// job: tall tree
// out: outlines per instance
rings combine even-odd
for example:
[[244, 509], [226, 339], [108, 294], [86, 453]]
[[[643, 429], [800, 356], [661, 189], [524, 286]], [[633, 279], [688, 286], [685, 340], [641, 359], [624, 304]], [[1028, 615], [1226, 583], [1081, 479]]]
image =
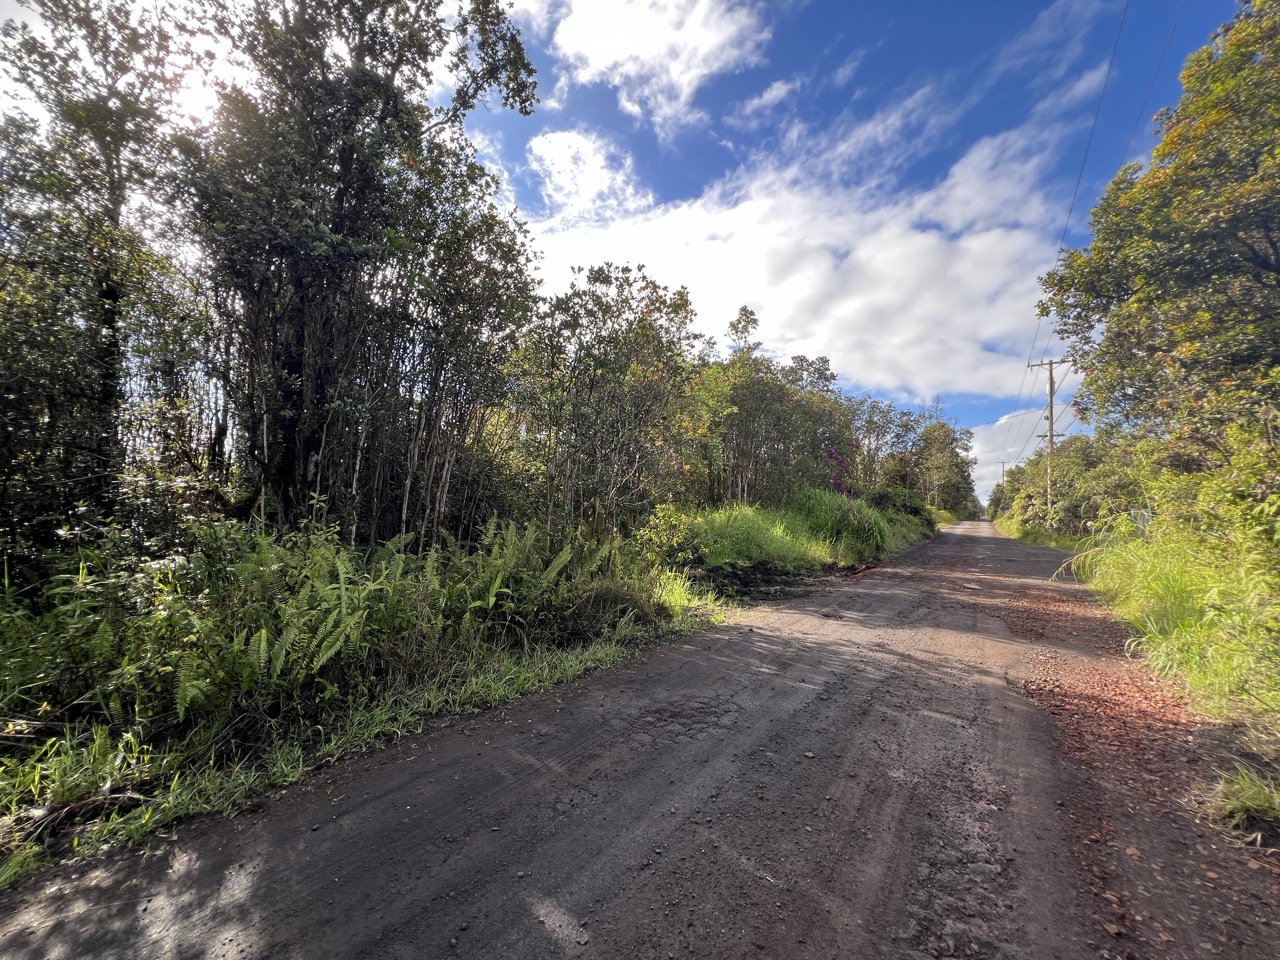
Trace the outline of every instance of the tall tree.
[[1068, 252], [1059, 266], [1044, 277], [1042, 313], [1057, 315], [1059, 333], [1071, 343], [1070, 356], [1087, 372], [1083, 388], [1085, 408], [1096, 418], [1156, 433], [1184, 435], [1196, 445], [1212, 448], [1222, 441], [1227, 426], [1279, 401], [1269, 374], [1280, 362], [1280, 159], [1274, 146], [1280, 123], [1280, 1], [1253, 0], [1206, 47], [1189, 57], [1182, 74], [1183, 92], [1176, 106], [1161, 116], [1162, 135], [1146, 172], [1133, 165], [1122, 169], [1092, 213], [1093, 240], [1086, 249]]
[[934, 420], [921, 430], [916, 451], [921, 495], [930, 505], [956, 513], [964, 513], [969, 507], [975, 492], [971, 471], [976, 461], [970, 454], [972, 447], [972, 432], [966, 429], [960, 429], [942, 420]]
[[916, 411], [900, 408], [889, 402], [866, 397], [848, 397], [845, 402], [855, 451], [847, 464], [849, 483], [854, 490], [869, 490], [887, 484], [886, 461], [896, 454], [906, 455], [910, 450], [921, 427], [921, 419]]
[[793, 357], [791, 363], [782, 363], [762, 352], [760, 343], [753, 340], [759, 321], [755, 313], [744, 305], [728, 328], [733, 349], [722, 365], [728, 388], [727, 406], [719, 430], [720, 477], [715, 502], [782, 503], [807, 486], [827, 486], [834, 474], [827, 454], [847, 438], [835, 377], [826, 358]]
[[7, 533], [46, 540], [50, 526], [66, 522], [75, 503], [83, 503], [96, 518], [112, 514], [125, 453], [121, 430], [131, 323], [152, 308], [153, 258], [142, 225], [157, 200], [158, 176], [166, 167], [166, 108], [178, 84], [178, 45], [157, 16], [116, 0], [30, 0], [42, 29], [12, 20], [3, 26], [0, 63], [34, 112], [29, 117], [16, 110], [5, 118], [0, 136], [0, 360], [6, 382], [0, 392], [0, 486], [20, 528]]
[[[393, 384], [365, 384], [351, 396], [351, 374], [374, 350], [421, 335], [438, 339], [464, 305], [486, 295], [478, 282], [503, 247], [515, 256], [511, 239], [497, 239], [488, 186], [458, 134], [459, 120], [491, 91], [506, 105], [527, 114], [534, 104], [533, 72], [515, 29], [496, 0], [470, 0], [456, 18], [441, 0], [259, 0], [248, 7], [224, 1], [215, 5], [212, 27], [229, 38], [250, 80], [225, 84], [217, 122], [203, 138], [192, 138], [190, 188], [205, 246], [215, 263], [215, 282], [239, 377], [228, 378], [242, 430], [242, 455], [259, 479], [275, 520], [290, 525], [349, 488], [329, 466], [342, 463], [349, 471], [364, 456], [360, 429], [334, 432], [334, 414]], [[419, 471], [426, 439], [417, 431], [404, 470]], [[431, 107], [429, 99], [433, 83], [453, 87], [449, 103]], [[395, 275], [417, 296], [412, 304], [384, 281]], [[452, 278], [433, 272], [446, 253]], [[429, 456], [426, 465], [442, 483], [438, 461]], [[434, 414], [426, 414], [430, 434], [439, 436]], [[408, 344], [402, 362], [425, 348]], [[409, 513], [407, 491], [401, 501], [402, 519]]]
[[698, 417], [693, 389], [693, 349], [699, 338], [690, 331], [694, 315], [685, 289], [672, 291], [649, 278], [643, 270], [609, 264], [580, 272], [567, 293], [549, 300], [538, 326], [527, 332], [520, 400], [530, 416], [525, 440], [543, 469], [543, 517], [549, 542], [563, 527], [582, 526], [596, 537], [629, 527], [658, 497], [657, 482], [675, 473], [687, 424]]

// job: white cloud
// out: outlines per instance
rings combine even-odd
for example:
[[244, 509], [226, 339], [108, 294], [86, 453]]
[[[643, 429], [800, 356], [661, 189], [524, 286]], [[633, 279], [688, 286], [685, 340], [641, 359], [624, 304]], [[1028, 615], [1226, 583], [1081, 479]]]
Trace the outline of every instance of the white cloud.
[[1020, 33], [1004, 47], [994, 64], [991, 79], [1033, 67], [1040, 83], [1058, 82], [1081, 57], [1085, 49], [1086, 36], [1095, 19], [1108, 5], [1107, 0], [1056, 0], [1040, 13], [1029, 27]]
[[1035, 117], [1042, 120], [1063, 115], [1083, 104], [1088, 104], [1091, 108], [1106, 81], [1107, 67], [1106, 63], [1101, 63], [1084, 72], [1069, 84], [1061, 85], [1037, 104], [1035, 110]]
[[745, 129], [753, 129], [761, 125], [770, 113], [801, 86], [800, 80], [777, 80], [759, 94], [738, 105], [728, 120], [731, 125]]
[[769, 31], [763, 22], [761, 6], [747, 0], [560, 0], [521, 0], [519, 15], [536, 30], [549, 30], [551, 21], [556, 20], [551, 43], [565, 77], [579, 84], [602, 82], [616, 89], [621, 109], [649, 123], [663, 135], [706, 118], [693, 104], [698, 89], [711, 77], [760, 62]]
[[952, 167], [943, 181], [934, 188], [914, 199], [915, 210], [920, 222], [935, 222], [950, 233], [968, 233], [997, 227], [1047, 223], [1055, 212], [1043, 196], [1027, 187], [1041, 181], [1051, 157], [1044, 150], [1044, 130], [1021, 128], [978, 140]]
[[543, 230], [560, 230], [584, 224], [619, 222], [643, 212], [653, 205], [652, 194], [637, 183], [631, 158], [605, 137], [582, 130], [541, 132], [530, 141], [527, 149], [530, 168], [538, 176], [547, 216], [542, 223]]
[[834, 71], [831, 77], [832, 86], [841, 87], [847, 85], [854, 75], [865, 56], [866, 52], [861, 50], [853, 53]]
[[894, 103], [887, 105], [868, 118], [854, 120], [847, 115], [824, 129], [815, 129], [797, 121], [792, 123], [782, 134], [768, 162], [756, 164], [757, 181], [767, 187], [774, 178], [791, 182], [826, 181], [844, 191], [855, 190], [864, 193], [890, 189], [905, 165], [921, 154], [930, 152], [939, 133], [953, 124], [959, 115], [927, 87]]
[[894, 171], [937, 130], [937, 104], [925, 90], [869, 118], [820, 134], [795, 126], [782, 153], [757, 157], [692, 200], [655, 206], [634, 181], [629, 161], [616, 147], [582, 132], [537, 139], [530, 161], [543, 178], [551, 216], [531, 224], [544, 254], [543, 273], [552, 287], [568, 282], [569, 267], [608, 261], [645, 263], [655, 280], [689, 287], [705, 333], [720, 335], [743, 302], [761, 315], [761, 340], [784, 353], [826, 354], [851, 388], [884, 390], [909, 400], [944, 393], [1016, 396], [1039, 295], [1037, 278], [1054, 260], [1059, 211], [1040, 188], [1062, 129], [1037, 121], [975, 143], [936, 184], [910, 191], [897, 182]]
[[514, 0], [511, 7], [512, 18], [521, 28], [538, 38], [544, 38], [548, 35], [555, 17], [563, 12], [564, 0]]

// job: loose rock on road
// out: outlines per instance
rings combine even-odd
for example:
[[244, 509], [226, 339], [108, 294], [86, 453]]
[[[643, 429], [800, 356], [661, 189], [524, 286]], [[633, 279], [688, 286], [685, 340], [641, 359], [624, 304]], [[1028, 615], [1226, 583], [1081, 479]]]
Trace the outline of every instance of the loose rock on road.
[[90, 867], [49, 872], [0, 900], [0, 955], [9, 958], [607, 958], [1091, 958], [1276, 956], [1280, 865], [1198, 820], [1186, 797], [1214, 764], [1218, 735], [1119, 653], [1124, 638], [1075, 583], [1051, 581], [1064, 556], [1001, 538], [987, 523], [963, 523], [880, 569], [824, 580], [812, 595], [740, 613], [732, 623], [653, 650], [627, 664], [424, 735], [322, 775], [255, 813], [189, 825], [151, 856], [124, 855]]

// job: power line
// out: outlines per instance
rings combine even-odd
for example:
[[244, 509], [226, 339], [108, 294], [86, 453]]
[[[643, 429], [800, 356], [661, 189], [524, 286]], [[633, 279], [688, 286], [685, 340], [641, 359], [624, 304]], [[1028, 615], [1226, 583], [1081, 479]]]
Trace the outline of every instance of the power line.
[[1125, 0], [1120, 20], [1098, 100], [1095, 106], [1095, 112], [1068, 211], [1060, 238], [1059, 247], [1060, 251], [1064, 248], [1066, 236], [1082, 182], [1093, 140], [1095, 136], [1101, 109], [1109, 83], [1109, 79], [1112, 72], [1119, 43], [1129, 7], [1129, 0]]
[[1039, 412], [1038, 408], [1029, 408], [999, 417], [994, 420], [971, 425], [967, 429], [975, 429], [979, 427], [991, 425], [997, 425], [1003, 422], [1014, 419], [1034, 413]]
[[1186, 6], [1187, 0], [1181, 0], [1154, 71], [1121, 155], [1121, 162], [1123, 163], [1133, 140], [1142, 121], [1151, 95], [1157, 81]]
[[[1026, 384], [1027, 373], [1030, 368], [1030, 354], [1028, 360], [1028, 366], [1024, 367], [1023, 376], [1015, 406], [1021, 403], [1022, 397], [1022, 391]], [[1010, 449], [1010, 439], [1013, 434], [1013, 421], [1011, 417], [1004, 439], [1006, 449]], [[1032, 374], [1032, 390], [1039, 375], [1038, 369]], [[1031, 350], [1034, 351], [1034, 339]]]
[[[1072, 419], [1068, 422], [1068, 426], [1060, 430], [1055, 430], [1055, 435], [1059, 436], [1063, 436], [1074, 426], [1079, 422], [1077, 416], [1073, 414]], [[1022, 450], [1024, 453], [1032, 438], [1036, 439], [1038, 435], [1032, 434], [1023, 445]], [[1021, 460], [1022, 456], [1022, 451], [1019, 455], [1015, 463]], [[1048, 408], [1041, 408], [1041, 412], [1045, 412]], [[1041, 444], [1037, 444], [1036, 450], [1039, 450]], [[1044, 439], [1043, 434], [1039, 438]], [[1003, 450], [994, 452], [1005, 452]], [[1007, 450], [1013, 448], [1003, 448]]]
[[[1113, 68], [1120, 39], [1127, 16], [1130, 0], [1125, 0], [1099, 97], [1095, 107], [1095, 111], [1084, 153], [1073, 190], [1072, 197], [1059, 240], [1059, 259], [1064, 251], [1066, 237], [1077, 200], [1099, 119], [1102, 106]], [[1030, 365], [1043, 323], [1044, 316], [1038, 314], [1036, 328], [1027, 354], [1027, 364]], [[1025, 367], [1014, 406], [1021, 403], [1027, 379], [1027, 370]], [[1048, 342], [1040, 359], [1043, 361], [1048, 352], [1050, 344]], [[1006, 434], [1006, 444], [1009, 438], [1010, 430]], [[1035, 382], [1033, 377], [1032, 390]]]
[[[980, 448], [976, 450], [977, 453], [985, 457], [989, 457], [995, 454], [999, 454], [1007, 452], [1011, 450], [1017, 449], [1017, 447], [1008, 447], [1006, 448], [992, 449]], [[1017, 461], [1009, 460], [1005, 462], [1015, 466]]]
[[[1081, 186], [1097, 128], [1101, 110], [1109, 84], [1129, 7], [1130, 0], [1125, 0], [1117, 30], [1104, 76], [1104, 81], [1095, 107], [1095, 111], [1069, 206], [1059, 240], [1059, 259], [1065, 249], [1065, 242]], [[1028, 358], [1029, 363], [1038, 337], [1043, 317], [1038, 317], [1036, 332]], [[1041, 357], [1042, 362], [1049, 351], [1051, 343], [1047, 343]]]
[[[1026, 450], [1032, 439], [1036, 439], [1036, 435], [1033, 431], [1024, 443], [1019, 453], [1014, 462], [1017, 463], [1021, 461]], [[1040, 408], [1044, 410], [1048, 408]]]
[[[1045, 414], [1047, 407], [1039, 407], [1037, 408], [1029, 408], [1000, 418], [990, 423], [997, 423], [1007, 419], [1010, 424], [1005, 436], [1005, 446], [996, 452], [1003, 452], [1014, 448], [1009, 442], [1013, 432], [1013, 420], [1020, 417], [1035, 413]], [[1028, 364], [1028, 368], [1035, 371], [1032, 380], [1033, 387], [1038, 380], [1040, 368], [1047, 366], [1045, 361], [1038, 364]], [[1023, 445], [1015, 463], [1021, 460], [1022, 456], [1030, 442], [1036, 435], [1032, 434]], [[1054, 384], [1054, 394], [1056, 397], [1056, 390], [1063, 385], [1059, 382]], [[974, 426], [982, 426], [990, 424], [978, 424]], [[1065, 361], [1052, 361], [1056, 364]]]

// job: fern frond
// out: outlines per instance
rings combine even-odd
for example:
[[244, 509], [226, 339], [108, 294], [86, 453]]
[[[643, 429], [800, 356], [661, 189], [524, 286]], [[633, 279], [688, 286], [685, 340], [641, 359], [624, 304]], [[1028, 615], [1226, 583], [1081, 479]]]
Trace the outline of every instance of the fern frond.
[[277, 637], [271, 652], [271, 661], [270, 678], [275, 681], [280, 678], [284, 664], [289, 657], [290, 652], [297, 643], [301, 631], [297, 619], [287, 618], [282, 629]]
[[357, 633], [364, 625], [366, 615], [366, 611], [360, 610], [352, 615], [345, 617], [320, 646], [311, 666], [312, 672], [317, 672], [330, 659], [344, 649], [351, 637]]
[[197, 659], [194, 651], [187, 651], [181, 655], [177, 668], [176, 681], [176, 705], [178, 721], [184, 720], [187, 710], [192, 703], [202, 701], [208, 684], [207, 680], [200, 678], [196, 675]]
[[259, 629], [255, 635], [253, 642], [256, 652], [256, 659], [259, 681], [267, 672], [269, 659], [271, 652], [270, 634], [265, 626]]
[[573, 552], [571, 546], [566, 545], [559, 552], [548, 564], [537, 580], [537, 593], [539, 598], [549, 589], [564, 568], [572, 558]]

